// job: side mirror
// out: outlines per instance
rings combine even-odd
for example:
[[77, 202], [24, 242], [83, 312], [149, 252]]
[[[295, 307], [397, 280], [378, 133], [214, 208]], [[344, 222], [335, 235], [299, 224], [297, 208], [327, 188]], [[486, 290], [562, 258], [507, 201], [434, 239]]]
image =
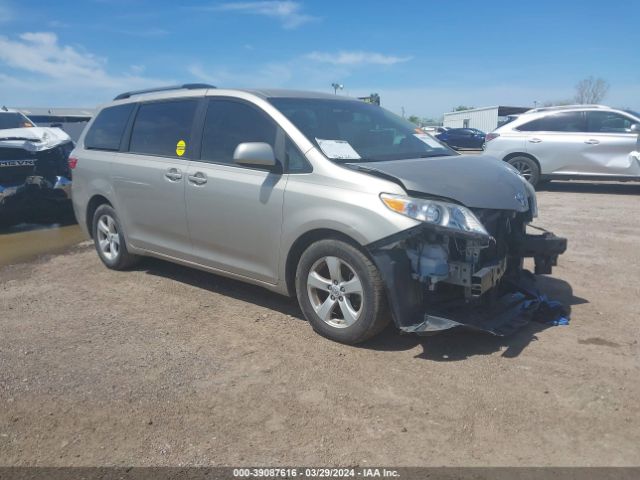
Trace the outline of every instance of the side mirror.
[[272, 147], [268, 143], [258, 142], [248, 142], [239, 144], [236, 148], [233, 155], [233, 159], [236, 164], [256, 167], [261, 168], [272, 168], [276, 166], [276, 158]]
[[640, 134], [640, 123], [635, 123], [631, 125], [629, 130], [630, 130], [631, 133], [635, 133]]

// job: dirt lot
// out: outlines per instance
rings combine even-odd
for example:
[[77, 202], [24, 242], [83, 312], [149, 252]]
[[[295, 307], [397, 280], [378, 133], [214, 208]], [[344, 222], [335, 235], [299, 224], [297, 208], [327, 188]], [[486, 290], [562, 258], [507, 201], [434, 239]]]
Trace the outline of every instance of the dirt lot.
[[0, 465], [184, 465], [201, 464], [326, 465], [639, 465], [640, 457], [640, 185], [553, 184], [538, 196], [542, 214], [537, 223], [569, 238], [570, 248], [552, 277], [540, 280], [545, 291], [572, 306], [571, 326], [546, 328], [534, 323], [506, 340], [476, 333], [455, 332], [428, 338], [401, 336], [391, 327], [382, 337], [358, 348], [327, 341], [312, 332], [293, 301], [244, 284], [158, 261], [147, 261], [134, 272], [118, 273], [104, 269], [87, 241], [65, 254], [0, 268]]

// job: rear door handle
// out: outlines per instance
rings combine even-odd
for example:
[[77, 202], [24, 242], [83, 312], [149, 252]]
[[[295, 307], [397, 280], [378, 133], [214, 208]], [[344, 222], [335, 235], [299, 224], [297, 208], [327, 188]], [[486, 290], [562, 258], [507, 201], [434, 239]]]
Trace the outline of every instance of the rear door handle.
[[588, 139], [590, 140], [586, 140], [584, 143], [592, 145], [596, 145], [600, 143], [600, 141], [596, 139]]
[[207, 183], [207, 179], [206, 175], [202, 172], [197, 172], [192, 175], [188, 175], [188, 181], [196, 185], [203, 185]]
[[543, 141], [539, 138], [533, 137], [535, 138], [531, 138], [530, 137], [529, 142], [534, 143], [540, 143]]
[[171, 181], [177, 181], [181, 179], [182, 179], [182, 173], [179, 169], [175, 168], [171, 168], [165, 172], [165, 177]]

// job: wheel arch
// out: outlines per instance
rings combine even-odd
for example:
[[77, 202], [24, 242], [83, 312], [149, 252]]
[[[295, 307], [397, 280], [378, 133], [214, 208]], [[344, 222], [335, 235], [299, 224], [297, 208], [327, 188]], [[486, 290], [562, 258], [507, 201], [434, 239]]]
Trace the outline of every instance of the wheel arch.
[[516, 152], [506, 155], [503, 159], [503, 161], [507, 162], [512, 159], [521, 156], [526, 157], [536, 162], [537, 165], [540, 171], [541, 172], [542, 172], [541, 167], [541, 165], [538, 159], [534, 156], [528, 153], [524, 152]]
[[368, 257], [370, 258], [369, 254], [360, 242], [340, 231], [327, 228], [318, 228], [306, 232], [297, 238], [293, 243], [288, 252], [285, 264], [285, 285], [288, 295], [295, 297], [296, 292], [295, 283], [295, 277], [298, 264], [302, 253], [313, 243], [320, 240], [331, 239], [340, 240], [351, 245], [359, 250]]
[[86, 225], [90, 238], [93, 238], [93, 219], [95, 212], [100, 205], [106, 204], [113, 207], [113, 204], [104, 196], [100, 194], [95, 194], [97, 195], [92, 196], [87, 205], [85, 219]]

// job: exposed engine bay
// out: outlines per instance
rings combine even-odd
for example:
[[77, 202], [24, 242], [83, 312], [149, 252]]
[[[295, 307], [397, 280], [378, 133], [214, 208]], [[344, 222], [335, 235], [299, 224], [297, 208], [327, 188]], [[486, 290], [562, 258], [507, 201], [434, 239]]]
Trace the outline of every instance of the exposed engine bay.
[[566, 250], [567, 241], [548, 232], [530, 234], [526, 232], [526, 225], [532, 219], [529, 212], [483, 209], [471, 209], [487, 230], [489, 236], [454, 232], [426, 224], [408, 230], [369, 245], [369, 250], [385, 280], [393, 316], [399, 328], [405, 332], [426, 333], [461, 326], [482, 330], [498, 335], [508, 335], [531, 320], [542, 306], [542, 297], [535, 289], [533, 274], [523, 269], [524, 258], [531, 257], [535, 260], [535, 274], [549, 274], [557, 261], [558, 256]]

